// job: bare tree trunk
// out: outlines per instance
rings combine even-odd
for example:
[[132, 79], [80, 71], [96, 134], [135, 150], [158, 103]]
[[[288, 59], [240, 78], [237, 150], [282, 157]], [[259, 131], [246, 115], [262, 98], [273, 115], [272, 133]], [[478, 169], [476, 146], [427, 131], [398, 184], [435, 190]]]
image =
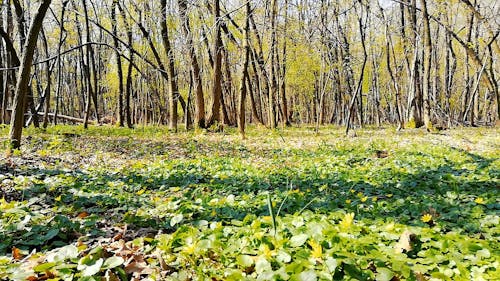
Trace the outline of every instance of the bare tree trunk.
[[247, 81], [249, 80], [248, 69], [250, 53], [250, 41], [249, 37], [250, 27], [250, 19], [249, 19], [251, 11], [250, 3], [249, 0], [246, 4], [246, 17], [244, 33], [245, 37], [243, 44], [244, 54], [244, 61], [242, 69], [242, 75], [240, 87], [240, 92], [238, 110], [238, 126], [241, 137], [245, 140], [245, 121], [246, 109]]
[[[57, 49], [58, 53], [57, 64], [57, 86], [55, 96], [55, 103], [54, 118], [53, 120], [54, 124], [57, 124], [57, 117], [59, 109], [60, 98], [62, 85], [62, 66], [60, 53], [62, 48], [63, 40], [63, 35], [65, 31], [64, 26], [64, 16], [67, 5], [69, 1], [65, 1], [62, 8], [61, 12], [60, 25], [60, 33], [58, 45]], [[48, 119], [49, 108], [46, 108], [44, 118], [44, 128], [47, 126], [45, 120]]]
[[[62, 66], [60, 54], [61, 52], [65, 30], [64, 29], [64, 17], [67, 5], [69, 1], [64, 1], [62, 7], [61, 12], [61, 16], [59, 21], [60, 23], [60, 29], [58, 45], [57, 50], [58, 54], [57, 63], [57, 80], [56, 91], [55, 95], [56, 103], [54, 115], [54, 125], [56, 122], [59, 105], [59, 101], [60, 93], [62, 85], [61, 86], [62, 80]], [[44, 111], [45, 113], [43, 117], [43, 128], [47, 128], [48, 124], [48, 120], [50, 108], [50, 91], [48, 91], [46, 99], [45, 107]]]
[[222, 52], [221, 23], [222, 19], [220, 15], [220, 0], [215, 0], [213, 5], [215, 18], [215, 32], [213, 50], [215, 57], [213, 69], [212, 84], [212, 93], [211, 97], [212, 99], [210, 109], [211, 107], [211, 112], [207, 124], [207, 128], [217, 122], [221, 122], [220, 113], [221, 108], [222, 88]]
[[193, 79], [195, 92], [195, 126], [201, 128], [205, 128], [205, 104], [204, 99], [203, 86], [201, 77], [200, 68], [197, 57], [195, 51], [191, 30], [189, 18], [187, 14], [187, 0], [178, 0], [179, 10], [180, 15], [182, 23], [181, 25], [184, 36], [185, 36], [191, 62], [191, 70], [193, 75]]
[[26, 102], [26, 97], [29, 91], [29, 83], [33, 57], [39, 33], [41, 29], [45, 15], [50, 5], [51, 0], [43, 0], [40, 5], [32, 21], [28, 34], [27, 40], [24, 46], [18, 78], [15, 92], [13, 112], [13, 117], [11, 121], [11, 126], [9, 134], [10, 144], [10, 149], [16, 149], [20, 147], [23, 127], [24, 123], [24, 110]]
[[269, 107], [268, 113], [268, 117], [269, 127], [273, 130], [276, 126], [275, 106], [274, 99], [278, 91], [277, 79], [278, 73], [278, 68], [277, 66], [278, 62], [276, 58], [277, 54], [277, 29], [276, 20], [278, 12], [278, 5], [277, 0], [272, 0], [271, 17], [271, 41], [270, 45], [271, 69], [271, 89], [269, 93], [268, 105]]
[[113, 42], [115, 49], [115, 57], [117, 66], [118, 84], [118, 121], [120, 127], [124, 127], [124, 112], [123, 99], [124, 95], [123, 76], [123, 72], [120, 52], [119, 51], [119, 47], [117, 26], [118, 24], [117, 20], [116, 13], [118, 2], [118, 0], [113, 0], [111, 11], [111, 17], [112, 31], [114, 35], [113, 38]]
[[430, 105], [431, 75], [432, 51], [432, 47], [430, 30], [429, 17], [426, 0], [420, 0], [421, 6], [422, 6], [424, 26], [424, 46], [423, 65], [424, 69], [423, 76], [423, 118], [425, 127], [429, 130], [431, 130], [433, 126], [432, 125], [430, 113]]
[[125, 11], [122, 6], [118, 3], [118, 8], [121, 14], [122, 19], [125, 25], [127, 32], [128, 45], [129, 62], [127, 70], [126, 82], [125, 93], [125, 103], [124, 107], [126, 123], [128, 128], [133, 128], [133, 124], [132, 119], [130, 105], [130, 99], [132, 95], [133, 89], [132, 73], [132, 69], [134, 62], [133, 39], [133, 35], [131, 27], [128, 22], [126, 16]]
[[287, 32], [286, 32], [288, 25], [288, 0], [285, 0], [285, 8], [284, 21], [285, 19], [284, 28], [285, 32], [284, 33], [283, 40], [282, 63], [281, 71], [280, 90], [281, 104], [283, 116], [282, 115], [283, 120], [283, 124], [290, 127], [290, 122], [288, 116], [288, 110], [286, 90], [286, 77], [287, 65], [286, 67], [287, 61]]
[[[363, 49], [363, 61], [358, 82], [355, 93], [354, 93], [349, 106], [346, 121], [346, 135], [348, 135], [350, 127], [351, 115], [354, 109], [355, 102], [357, 97], [362, 98], [363, 85], [364, 73], [368, 59], [368, 55], [366, 45], [366, 35], [365, 31], [366, 21], [364, 25], [363, 22], [362, 15], [358, 16], [359, 30], [361, 37], [361, 41]], [[360, 117], [360, 126], [363, 121], [362, 117]], [[362, 116], [362, 111], [358, 113]]]
[[[168, 27], [167, 24], [167, 4], [166, 0], [161, 0], [161, 6], [163, 18], [161, 22], [162, 35], [162, 39], [166, 54], [168, 58], [168, 62], [167, 66], [168, 70], [169, 86], [169, 106], [170, 110], [169, 121], [169, 127], [171, 131], [177, 132], [178, 112], [177, 107], [180, 94], [178, 90], [177, 80], [175, 72], [175, 63], [173, 51], [170, 44]], [[188, 114], [187, 108], [183, 111]]]

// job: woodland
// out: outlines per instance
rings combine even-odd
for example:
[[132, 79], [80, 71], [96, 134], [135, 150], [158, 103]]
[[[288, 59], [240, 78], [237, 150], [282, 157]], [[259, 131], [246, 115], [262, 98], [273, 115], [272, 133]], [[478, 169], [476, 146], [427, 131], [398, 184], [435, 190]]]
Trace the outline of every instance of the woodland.
[[0, 6], [0, 148], [6, 152], [0, 156], [0, 280], [348, 280], [499, 280], [500, 226], [500, 113], [499, 66], [500, 2], [493, 0], [204, 0], [4, 0]]

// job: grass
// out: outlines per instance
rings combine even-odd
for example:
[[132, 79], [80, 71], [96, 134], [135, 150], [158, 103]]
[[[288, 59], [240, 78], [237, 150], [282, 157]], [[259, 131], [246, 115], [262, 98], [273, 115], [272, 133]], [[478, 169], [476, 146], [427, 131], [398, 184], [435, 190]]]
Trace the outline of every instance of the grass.
[[[204, 132], [184, 132], [172, 135], [165, 127], [141, 127], [134, 130], [109, 127], [92, 127], [87, 131], [75, 126], [54, 126], [44, 131], [30, 128], [22, 150], [0, 161], [0, 236], [0, 280], [41, 280], [36, 278], [53, 278], [57, 280], [99, 280], [104, 276], [116, 280], [148, 279], [201, 280], [498, 280], [499, 232], [499, 202], [498, 198], [500, 169], [498, 129], [458, 129], [435, 134], [413, 129], [396, 133], [393, 128], [381, 129], [370, 128], [358, 131], [356, 138], [346, 138], [341, 128], [323, 127], [317, 133], [312, 126], [270, 131], [251, 127], [244, 141], [232, 129], [220, 134]], [[0, 128], [0, 136], [7, 136], [7, 128]]]

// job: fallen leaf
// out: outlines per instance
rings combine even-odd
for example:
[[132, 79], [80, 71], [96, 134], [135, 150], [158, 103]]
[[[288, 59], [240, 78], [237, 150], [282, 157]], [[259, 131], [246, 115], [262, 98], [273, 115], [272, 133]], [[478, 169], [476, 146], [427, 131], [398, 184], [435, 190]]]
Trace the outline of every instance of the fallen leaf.
[[80, 213], [77, 215], [77, 217], [82, 219], [88, 217], [90, 214], [88, 212], [84, 211]]
[[395, 252], [398, 253], [408, 252], [412, 250], [413, 249], [412, 245], [412, 241], [415, 239], [416, 235], [413, 233], [407, 230], [408, 231], [404, 231], [399, 240], [396, 244], [395, 247]]
[[19, 249], [14, 246], [13, 248], [12, 246], [12, 255], [15, 260], [20, 260], [25, 256], [21, 253], [20, 249]]
[[141, 275], [145, 274], [149, 274], [153, 273], [153, 270], [144, 262], [136, 262], [134, 261], [129, 264], [124, 268], [126, 273], [128, 274]]

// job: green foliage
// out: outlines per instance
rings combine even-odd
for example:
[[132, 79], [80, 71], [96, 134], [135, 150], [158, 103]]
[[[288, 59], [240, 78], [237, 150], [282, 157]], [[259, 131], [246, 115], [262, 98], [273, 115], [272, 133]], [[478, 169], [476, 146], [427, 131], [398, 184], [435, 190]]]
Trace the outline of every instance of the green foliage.
[[[109, 127], [92, 127], [86, 132], [80, 127], [56, 126], [43, 131], [30, 129], [31, 141], [23, 147], [22, 155], [0, 162], [0, 267], [0, 280], [22, 280], [38, 278], [61, 280], [100, 280], [106, 276], [113, 280], [177, 280], [213, 278], [231, 280], [417, 280], [424, 277], [442, 280], [493, 280], [498, 277], [498, 249], [499, 224], [498, 182], [500, 167], [497, 147], [498, 129], [473, 129], [449, 131], [445, 134], [422, 134], [418, 131], [404, 132], [360, 130], [356, 142], [344, 137], [341, 129], [323, 128], [317, 135], [312, 128], [305, 127], [268, 134], [252, 128], [248, 132], [249, 141], [241, 141], [236, 132], [228, 131], [225, 135], [181, 133], [173, 136], [164, 127], [146, 127], [133, 130]], [[379, 151], [387, 151], [387, 157], [377, 157]], [[410, 233], [412, 239], [404, 240], [405, 233]]]

